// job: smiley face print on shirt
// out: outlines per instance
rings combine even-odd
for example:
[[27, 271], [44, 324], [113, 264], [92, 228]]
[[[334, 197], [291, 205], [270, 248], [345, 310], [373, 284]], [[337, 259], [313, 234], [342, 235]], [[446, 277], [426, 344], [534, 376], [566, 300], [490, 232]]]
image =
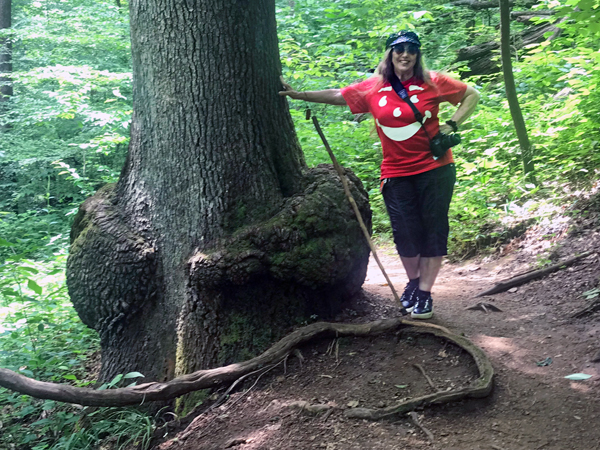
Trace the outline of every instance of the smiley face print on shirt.
[[[409, 139], [415, 135], [422, 126], [416, 119], [412, 110], [406, 102], [401, 100], [403, 106], [396, 106], [398, 101], [389, 102], [388, 95], [396, 95], [393, 91], [392, 86], [382, 87], [378, 92], [379, 98], [377, 104], [381, 110], [375, 116], [385, 118], [386, 125], [382, 125], [377, 117], [375, 120], [377, 125], [388, 138], [394, 141], [404, 141]], [[419, 91], [424, 91], [424, 88], [416, 85], [410, 85], [407, 89], [409, 93], [411, 102], [416, 106], [419, 102]], [[432, 112], [428, 109], [423, 112], [423, 122], [432, 117]], [[413, 121], [407, 125], [397, 126], [391, 126], [395, 122], [401, 124], [405, 124], [409, 116]]]

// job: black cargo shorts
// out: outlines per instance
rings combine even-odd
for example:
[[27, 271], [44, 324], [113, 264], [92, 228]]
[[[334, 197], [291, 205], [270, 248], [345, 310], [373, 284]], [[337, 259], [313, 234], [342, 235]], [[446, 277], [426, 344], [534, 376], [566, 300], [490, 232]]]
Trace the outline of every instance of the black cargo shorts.
[[391, 222], [395, 242], [399, 256], [406, 257], [434, 257], [447, 255], [447, 243], [449, 230], [448, 213], [456, 177], [456, 166], [452, 163], [420, 174], [401, 177], [390, 178], [383, 180], [382, 193]]

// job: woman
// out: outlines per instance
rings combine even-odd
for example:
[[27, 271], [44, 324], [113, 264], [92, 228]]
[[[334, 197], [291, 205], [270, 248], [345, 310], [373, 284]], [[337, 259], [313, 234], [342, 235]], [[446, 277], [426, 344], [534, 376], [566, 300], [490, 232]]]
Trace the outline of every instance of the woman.
[[[430, 138], [439, 133], [451, 133], [472, 114], [480, 97], [475, 89], [445, 75], [426, 71], [423, 65], [419, 38], [415, 32], [402, 31], [388, 38], [385, 55], [374, 76], [360, 83], [343, 88], [309, 92], [297, 92], [284, 82], [281, 95], [306, 101], [336, 105], [348, 105], [354, 114], [370, 112], [374, 117], [377, 131], [382, 144], [383, 160], [381, 167], [381, 190], [391, 221], [395, 244], [409, 280], [401, 298], [402, 305], [417, 319], [429, 319], [434, 314], [431, 293], [444, 257], [447, 253], [448, 226], [448, 211], [456, 176], [451, 150], [436, 159], [430, 151]], [[459, 106], [449, 121], [440, 125], [437, 115], [440, 103], [445, 101]], [[399, 79], [412, 103], [423, 116], [421, 121], [417, 120], [411, 106], [399, 96], [392, 86], [395, 78]]]

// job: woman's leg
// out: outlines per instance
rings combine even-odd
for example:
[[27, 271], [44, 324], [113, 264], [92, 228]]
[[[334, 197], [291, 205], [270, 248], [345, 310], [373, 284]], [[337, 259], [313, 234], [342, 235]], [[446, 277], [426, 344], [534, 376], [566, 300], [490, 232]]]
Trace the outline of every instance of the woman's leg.
[[433, 300], [431, 296], [431, 292], [442, 264], [443, 256], [447, 254], [447, 244], [449, 228], [448, 213], [456, 177], [454, 163], [416, 176], [416, 187], [419, 196], [420, 214], [421, 221], [424, 231], [424, 237], [420, 254], [419, 269], [420, 276], [419, 289], [416, 293], [416, 301], [411, 317], [418, 319], [427, 319], [433, 316]]
[[415, 257], [400, 257], [404, 268], [409, 279], [410, 280], [419, 278], [419, 288], [423, 291], [431, 291], [436, 279], [442, 264], [443, 257], [421, 257], [420, 255]]
[[420, 252], [423, 236], [423, 228], [420, 222], [420, 216], [417, 192], [412, 177], [401, 177], [389, 179], [385, 182], [382, 192], [391, 222], [394, 239], [398, 253], [403, 264], [409, 280], [400, 298], [403, 307], [409, 312], [413, 309], [416, 299], [415, 294], [419, 287]]
[[400, 258], [406, 273], [409, 280], [416, 279], [420, 277], [421, 264], [420, 261], [421, 259], [419, 255], [415, 257], [406, 257], [400, 256]]
[[421, 257], [419, 263], [419, 271], [420, 275], [419, 290], [427, 292], [431, 292], [432, 289], [442, 264], [443, 256], [437, 257]]

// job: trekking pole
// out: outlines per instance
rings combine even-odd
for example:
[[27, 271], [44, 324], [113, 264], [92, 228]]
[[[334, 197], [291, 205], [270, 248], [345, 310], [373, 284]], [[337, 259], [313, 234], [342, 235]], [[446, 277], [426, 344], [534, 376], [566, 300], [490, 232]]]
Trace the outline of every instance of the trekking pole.
[[[373, 255], [393, 294], [396, 303], [400, 306], [402, 315], [407, 315], [408, 313], [401, 303], [397, 293], [380, 260], [378, 257], [375, 246], [371, 239], [370, 235], [361, 215], [355, 200], [351, 194], [343, 168], [339, 164], [328, 143], [320, 127], [317, 117], [313, 115], [312, 118], [313, 123], [327, 151], [340, 178], [346, 195], [352, 207]], [[307, 109], [307, 120], [310, 116], [310, 109]]]

